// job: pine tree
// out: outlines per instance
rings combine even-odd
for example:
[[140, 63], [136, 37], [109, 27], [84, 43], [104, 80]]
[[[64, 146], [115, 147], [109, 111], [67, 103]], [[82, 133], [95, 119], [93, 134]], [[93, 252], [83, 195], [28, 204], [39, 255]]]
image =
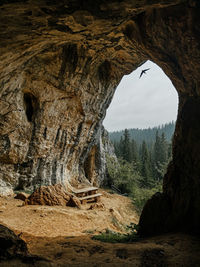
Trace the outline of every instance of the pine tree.
[[142, 185], [143, 187], [147, 187], [151, 186], [152, 182], [152, 174], [150, 160], [148, 151], [147, 146], [145, 141], [143, 141], [141, 148], [141, 174], [143, 178], [142, 181]]
[[123, 158], [123, 147], [124, 145], [123, 138], [121, 135], [119, 145], [118, 144], [119, 153], [119, 158]]
[[138, 152], [137, 145], [134, 139], [132, 139], [130, 143], [131, 153], [131, 161], [138, 162]]
[[156, 165], [158, 165], [156, 164], [160, 161], [161, 153], [161, 142], [160, 138], [158, 134], [158, 131], [156, 131], [156, 135], [154, 147], [154, 161]]
[[158, 130], [156, 133], [156, 140], [154, 146], [154, 174], [155, 178], [159, 180], [163, 178], [163, 173], [165, 173], [167, 164], [168, 162], [168, 158], [167, 153], [168, 147], [164, 133], [162, 133], [161, 138], [158, 134]]
[[160, 161], [162, 164], [166, 162], [167, 160], [167, 144], [164, 132], [163, 132], [161, 136], [161, 150]]
[[123, 150], [122, 156], [123, 154], [123, 159], [129, 162], [131, 162], [132, 158], [131, 160], [131, 150], [130, 141], [130, 137], [129, 133], [127, 129], [124, 130], [123, 143], [123, 148], [122, 152]]

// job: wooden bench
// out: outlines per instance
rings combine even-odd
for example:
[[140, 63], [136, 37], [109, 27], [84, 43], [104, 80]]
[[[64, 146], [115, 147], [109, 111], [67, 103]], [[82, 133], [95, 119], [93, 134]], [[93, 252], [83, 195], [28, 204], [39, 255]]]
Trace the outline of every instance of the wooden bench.
[[92, 195], [97, 193], [98, 189], [97, 187], [87, 187], [89, 188], [76, 189], [74, 192], [74, 194], [78, 197], [83, 197], [88, 195]]
[[68, 186], [74, 195], [79, 198], [80, 202], [83, 204], [88, 202], [89, 201], [94, 201], [98, 202], [100, 200], [100, 196], [102, 195], [101, 193], [97, 193], [98, 189], [98, 187], [87, 187], [79, 189], [76, 189], [74, 188], [70, 185], [68, 185]]
[[96, 193], [98, 194], [88, 195], [83, 197], [79, 197], [79, 199], [81, 202], [81, 204], [84, 204], [88, 202], [89, 201], [93, 200], [97, 202], [99, 202], [100, 198], [100, 196], [103, 194], [99, 193]]

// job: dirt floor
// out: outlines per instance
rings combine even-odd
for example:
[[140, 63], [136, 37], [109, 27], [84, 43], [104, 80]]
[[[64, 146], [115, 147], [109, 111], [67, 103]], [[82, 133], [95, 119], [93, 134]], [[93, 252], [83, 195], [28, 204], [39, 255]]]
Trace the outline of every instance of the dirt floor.
[[[91, 204], [82, 205], [82, 209], [57, 206], [53, 207], [45, 206], [23, 206], [23, 202], [12, 197], [6, 198], [0, 198], [0, 223], [8, 227], [26, 241], [30, 253], [45, 258], [47, 261], [35, 263], [35, 266], [130, 266], [186, 266], [191, 267], [195, 266], [200, 267], [200, 239], [196, 237], [182, 234], [171, 234], [144, 239], [139, 239], [134, 242], [126, 244], [114, 244], [102, 242], [90, 239], [93, 235], [103, 232], [107, 229], [124, 233], [127, 231], [127, 226], [131, 223], [137, 223], [139, 218], [129, 198], [120, 195], [112, 194], [102, 191], [103, 195], [98, 207], [89, 210]], [[0, 266], [27, 266], [27, 264], [15, 261], [10, 261], [9, 263], [1, 264]]]

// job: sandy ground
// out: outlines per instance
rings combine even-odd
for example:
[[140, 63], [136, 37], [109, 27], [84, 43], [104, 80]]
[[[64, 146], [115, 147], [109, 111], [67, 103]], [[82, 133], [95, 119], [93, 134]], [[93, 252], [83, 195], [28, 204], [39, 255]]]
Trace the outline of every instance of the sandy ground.
[[27, 233], [32, 235], [41, 237], [72, 236], [79, 236], [86, 235], [89, 233], [98, 233], [108, 229], [115, 231], [124, 232], [126, 228], [131, 222], [138, 223], [138, 216], [129, 198], [114, 194], [110, 194], [104, 191], [100, 191], [103, 195], [99, 204], [104, 206], [93, 210], [89, 210], [91, 204], [82, 205], [82, 209], [69, 207], [57, 206], [52, 207], [35, 205], [29, 206], [23, 206], [23, 201], [12, 198], [14, 197], [6, 198], [0, 198], [0, 222], [18, 233]]
[[[199, 238], [181, 234], [171, 234], [144, 239], [140, 239], [132, 243], [126, 244], [113, 244], [96, 241], [91, 239], [92, 235], [109, 229], [114, 231], [125, 232], [127, 227], [131, 222], [138, 223], [138, 217], [129, 198], [114, 194], [110, 194], [102, 191], [103, 195], [101, 200], [102, 206], [93, 210], [89, 210], [90, 204], [83, 205], [82, 209], [66, 207], [30, 206], [22, 206], [23, 202], [12, 197], [6, 198], [0, 198], [0, 223], [6, 225], [27, 242], [30, 253], [43, 257], [48, 261], [41, 263], [36, 263], [35, 266], [120, 266], [186, 266], [191, 267], [195, 266], [200, 267], [200, 240]], [[24, 263], [13, 261], [7, 263], [0, 263], [0, 266], [28, 266]]]

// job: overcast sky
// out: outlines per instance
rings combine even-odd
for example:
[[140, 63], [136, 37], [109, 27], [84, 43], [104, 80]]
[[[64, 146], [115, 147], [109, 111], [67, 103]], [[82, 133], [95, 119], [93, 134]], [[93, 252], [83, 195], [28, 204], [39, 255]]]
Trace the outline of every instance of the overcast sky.
[[[177, 116], [178, 102], [178, 96], [174, 87], [169, 79], [162, 70], [162, 69], [152, 62], [148, 61], [129, 75], [124, 76], [116, 90], [115, 94], [109, 108], [108, 108], [106, 116], [103, 123], [105, 127], [108, 131], [114, 131], [129, 128], [145, 128], [157, 126], [174, 120], [175, 122]], [[140, 74], [142, 70], [150, 68], [143, 76], [139, 79]]]

